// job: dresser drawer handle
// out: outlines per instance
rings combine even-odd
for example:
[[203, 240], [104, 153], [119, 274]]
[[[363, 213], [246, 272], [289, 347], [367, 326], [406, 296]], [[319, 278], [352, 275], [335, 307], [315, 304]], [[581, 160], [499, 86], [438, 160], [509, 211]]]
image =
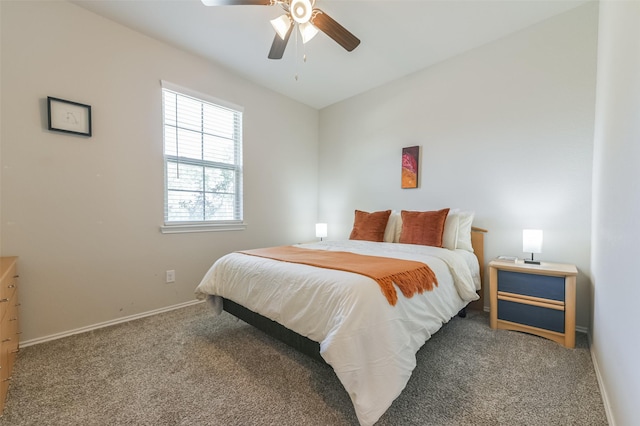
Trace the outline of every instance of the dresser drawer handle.
[[12, 285], [8, 285], [7, 288], [14, 288], [17, 286], [14, 284], [10, 284]]
[[16, 321], [19, 319], [16, 317], [15, 318], [11, 318], [7, 321]]
[[2, 343], [11, 341], [11, 338], [8, 338], [4, 339], [1, 341]]
[[8, 376], [8, 378], [3, 380], [3, 382], [11, 381], [12, 379], [11, 375], [9, 378]]
[[5, 303], [9, 301], [9, 299], [7, 298], [2, 298], [4, 299], [0, 299], [0, 303]]
[[10, 352], [11, 354], [15, 354], [19, 353], [20, 349], [19, 348], [11, 351]]
[[19, 279], [19, 275], [17, 274], [12, 277], [17, 279], [18, 277]]

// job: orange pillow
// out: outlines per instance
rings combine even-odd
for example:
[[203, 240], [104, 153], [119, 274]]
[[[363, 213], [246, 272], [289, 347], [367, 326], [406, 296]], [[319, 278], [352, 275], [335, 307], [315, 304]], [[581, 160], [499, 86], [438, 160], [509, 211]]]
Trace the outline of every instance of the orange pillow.
[[415, 211], [401, 211], [402, 223], [402, 229], [399, 243], [413, 244], [442, 247], [444, 226], [450, 208], [440, 210], [436, 211], [419, 212]]
[[384, 235], [388, 220], [392, 210], [381, 211], [371, 213], [355, 210], [355, 214], [354, 225], [349, 240], [362, 240], [378, 242], [383, 242]]

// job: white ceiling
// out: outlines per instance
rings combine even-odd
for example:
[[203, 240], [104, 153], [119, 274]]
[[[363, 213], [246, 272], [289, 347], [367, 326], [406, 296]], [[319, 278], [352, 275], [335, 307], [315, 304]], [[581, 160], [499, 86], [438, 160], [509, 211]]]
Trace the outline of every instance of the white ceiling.
[[[257, 83], [315, 108], [319, 109], [424, 68], [519, 30], [583, 4], [585, 0], [336, 0], [317, 0], [316, 5], [359, 38], [362, 43], [350, 54], [322, 32], [305, 46], [292, 35], [282, 60], [268, 60], [267, 56], [275, 33], [268, 21], [283, 14], [279, 6], [205, 6], [198, 0], [167, 0], [161, 1], [139, 0], [116, 1], [112, 0], [77, 0], [75, 4], [147, 35], [209, 59]], [[307, 59], [303, 63], [303, 52]]]

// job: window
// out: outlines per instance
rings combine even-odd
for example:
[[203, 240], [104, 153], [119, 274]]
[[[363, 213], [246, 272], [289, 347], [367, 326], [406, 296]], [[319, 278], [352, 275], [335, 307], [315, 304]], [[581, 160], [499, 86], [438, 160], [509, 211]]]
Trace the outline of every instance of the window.
[[164, 140], [165, 186], [164, 232], [185, 232], [224, 229], [243, 229], [242, 182], [242, 109], [237, 107], [162, 81]]

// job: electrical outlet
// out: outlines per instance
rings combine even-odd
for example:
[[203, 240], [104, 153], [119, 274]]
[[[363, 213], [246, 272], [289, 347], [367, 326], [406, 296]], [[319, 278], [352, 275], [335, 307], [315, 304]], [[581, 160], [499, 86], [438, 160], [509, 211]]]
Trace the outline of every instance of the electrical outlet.
[[174, 283], [175, 281], [175, 270], [167, 270], [166, 273], [166, 283]]

